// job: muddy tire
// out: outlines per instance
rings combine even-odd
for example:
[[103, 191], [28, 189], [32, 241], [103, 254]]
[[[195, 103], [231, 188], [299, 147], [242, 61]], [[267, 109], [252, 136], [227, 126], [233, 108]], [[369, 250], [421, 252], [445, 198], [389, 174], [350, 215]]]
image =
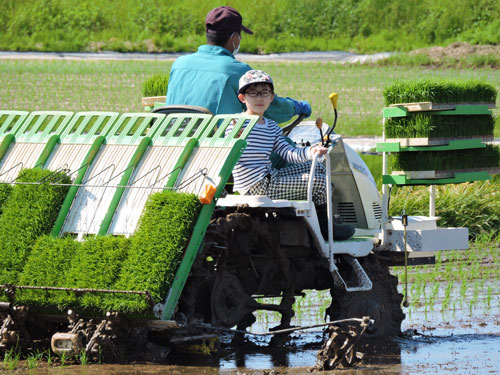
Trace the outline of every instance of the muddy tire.
[[403, 295], [397, 291], [398, 280], [397, 277], [390, 274], [388, 266], [379, 261], [376, 255], [371, 255], [362, 259], [359, 259], [361, 264], [374, 284], [372, 290], [365, 292], [353, 292], [349, 293], [338, 288], [331, 289], [332, 300], [332, 304], [327, 310], [327, 314], [331, 320], [336, 320], [355, 317], [360, 318], [367, 316], [374, 320], [374, 324], [366, 330], [362, 339], [377, 339], [400, 335], [401, 333], [401, 323], [404, 319], [406, 315], [402, 312], [401, 305]]

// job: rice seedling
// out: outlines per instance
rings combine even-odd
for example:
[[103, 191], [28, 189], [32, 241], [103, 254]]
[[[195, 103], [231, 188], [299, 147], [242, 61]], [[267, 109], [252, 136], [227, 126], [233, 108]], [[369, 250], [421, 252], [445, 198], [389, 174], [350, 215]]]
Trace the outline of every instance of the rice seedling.
[[[130, 239], [107, 236], [86, 238], [83, 242], [77, 242], [70, 237], [62, 238], [41, 237], [36, 243], [19, 279], [23, 285], [132, 290], [137, 291], [149, 290], [157, 302], [164, 301], [167, 293], [200, 208], [200, 203], [196, 196], [165, 191], [161, 193], [153, 194], [147, 204], [137, 231]], [[70, 305], [101, 312], [110, 310], [134, 312], [149, 311], [149, 306], [142, 296], [99, 294], [86, 294], [78, 297], [72, 293], [54, 292], [40, 293], [36, 291], [25, 290], [18, 292], [17, 299], [21, 303], [62, 311]]]
[[497, 91], [491, 84], [476, 80], [470, 80], [466, 81], [460, 80], [438, 80], [423, 79], [419, 80], [408, 80], [396, 82], [385, 89], [384, 92], [385, 104], [388, 105], [400, 103], [423, 102], [429, 101], [436, 104], [443, 103], [495, 103]]
[[38, 351], [37, 351], [33, 353], [29, 353], [26, 359], [28, 365], [28, 369], [32, 369], [37, 367], [39, 362], [43, 357], [43, 353]]
[[53, 361], [52, 356], [52, 355], [50, 347], [47, 351], [46, 356], [47, 361], [47, 365], [50, 367]]
[[[130, 290], [148, 290], [157, 304], [166, 298], [169, 287], [173, 279], [191, 231], [200, 209], [200, 203], [197, 196], [190, 194], [180, 194], [168, 191], [150, 195], [143, 215], [140, 220], [139, 227], [130, 239], [129, 255], [125, 259], [115, 286], [117, 289]], [[121, 310], [132, 311], [143, 310], [147, 306], [145, 300], [125, 301], [112, 298], [115, 307]]]
[[493, 289], [492, 286], [488, 286], [487, 293], [487, 297], [485, 301], [486, 306], [488, 309], [491, 308], [492, 290]]
[[67, 364], [68, 358], [69, 360], [67, 352], [62, 352], [59, 356], [60, 363], [61, 367], [63, 367]]
[[456, 171], [495, 168], [500, 165], [500, 147], [487, 144], [485, 148], [444, 151], [431, 152], [427, 151], [403, 152], [391, 155], [389, 159], [390, 167], [391, 171]]
[[80, 363], [82, 366], [86, 366], [88, 362], [88, 358], [85, 349], [82, 349], [78, 355], [78, 359]]
[[13, 371], [14, 370], [18, 367], [20, 360], [21, 355], [20, 351], [17, 350], [17, 348], [11, 348], [5, 352], [3, 361], [4, 363], [4, 368], [9, 371]]
[[169, 74], [155, 74], [150, 77], [144, 81], [142, 91], [142, 95], [145, 97], [160, 96], [164, 96], [166, 95], [169, 79]]
[[385, 123], [384, 128], [386, 138], [459, 138], [482, 137], [492, 137], [494, 133], [495, 123], [494, 117], [490, 115], [465, 115], [461, 116], [445, 115], [440, 116], [427, 113], [419, 113], [407, 117], [393, 118], [388, 118]]
[[[38, 237], [49, 232], [51, 229], [67, 191], [67, 186], [54, 186], [47, 183], [39, 184], [21, 184], [15, 185], [9, 197], [3, 207], [3, 213], [0, 217], [0, 241], [2, 245], [0, 252], [0, 284], [15, 283], [30, 253], [32, 247]], [[39, 169], [23, 169], [17, 181], [23, 183], [41, 181], [53, 172]], [[64, 174], [60, 174], [60, 183], [70, 183], [70, 179]]]

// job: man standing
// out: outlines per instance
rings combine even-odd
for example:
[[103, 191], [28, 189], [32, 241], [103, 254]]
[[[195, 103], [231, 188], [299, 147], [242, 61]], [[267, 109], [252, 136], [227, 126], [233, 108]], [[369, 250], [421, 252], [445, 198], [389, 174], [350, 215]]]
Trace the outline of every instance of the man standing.
[[[226, 5], [210, 10], [205, 19], [207, 44], [199, 47], [197, 52], [189, 55], [179, 57], [172, 66], [168, 85], [166, 105], [192, 105], [206, 108], [215, 114], [226, 114], [243, 112], [244, 108], [238, 97], [239, 80], [242, 75], [253, 68], [235, 59], [234, 55], [238, 52], [240, 44], [242, 31], [248, 34], [254, 34], [251, 30], [242, 25], [242, 16], [234, 9]], [[311, 109], [309, 102], [280, 97], [276, 95], [269, 108], [266, 112], [266, 117], [280, 123], [290, 120], [295, 115], [305, 114], [310, 117]]]

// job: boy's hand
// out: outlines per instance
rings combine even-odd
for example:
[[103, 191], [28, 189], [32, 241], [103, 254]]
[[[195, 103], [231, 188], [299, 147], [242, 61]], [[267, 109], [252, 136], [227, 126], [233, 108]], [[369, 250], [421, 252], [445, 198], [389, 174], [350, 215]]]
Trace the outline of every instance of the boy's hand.
[[310, 149], [311, 154], [313, 157], [316, 153], [317, 154], [320, 156], [322, 156], [326, 154], [328, 150], [328, 148], [324, 147], [321, 145], [315, 145], [317, 146], [312, 146]]

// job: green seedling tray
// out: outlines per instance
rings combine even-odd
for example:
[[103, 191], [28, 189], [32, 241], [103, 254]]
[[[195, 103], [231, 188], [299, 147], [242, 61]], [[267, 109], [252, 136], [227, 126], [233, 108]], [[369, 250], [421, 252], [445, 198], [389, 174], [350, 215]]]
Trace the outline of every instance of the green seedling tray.
[[[215, 175], [209, 176], [213, 181], [218, 181], [214, 198], [210, 204], [203, 205], [199, 216], [196, 222], [188, 245], [183, 258], [176, 273], [165, 303], [162, 316], [163, 320], [171, 319], [173, 315], [179, 299], [195, 258], [202, 244], [205, 233], [213, 213], [217, 200], [221, 195], [235, 165], [246, 147], [246, 138], [258, 120], [258, 116], [236, 115], [218, 115], [213, 118], [200, 139], [200, 143], [203, 147], [222, 148], [229, 148], [227, 155], [221, 166]], [[224, 137], [225, 131], [232, 121], [235, 127], [228, 135]], [[246, 128], [240, 133], [241, 128], [247, 122]]]
[[30, 113], [26, 111], [22, 111], [0, 110], [0, 137], [3, 137], [8, 134], [15, 134], [29, 114]]
[[117, 112], [78, 112], [73, 117], [67, 127], [63, 131], [60, 136], [60, 143], [77, 144], [92, 144], [98, 136], [106, 136], [112, 127], [119, 115]]
[[139, 144], [145, 136], [152, 137], [166, 116], [164, 114], [150, 113], [123, 113], [114, 124], [112, 128], [106, 136], [106, 144], [117, 144], [130, 145]]
[[376, 152], [400, 152], [423, 151], [448, 151], [453, 150], [468, 149], [485, 148], [486, 146], [481, 139], [466, 139], [464, 140], [449, 140], [447, 144], [440, 145], [418, 146], [402, 146], [400, 142], [384, 142], [376, 144]]
[[60, 136], [73, 115], [73, 112], [55, 111], [39, 111], [35, 112], [31, 112], [26, 120], [22, 124], [16, 134], [16, 142], [23, 142], [42, 143], [47, 142], [48, 139], [54, 135]]
[[408, 178], [406, 174], [398, 175], [393, 174], [389, 175], [383, 175], [383, 184], [406, 185], [431, 185], [450, 184], [454, 184], [466, 182], [479, 181], [490, 180], [491, 178], [490, 173], [483, 171], [477, 172], [465, 172], [455, 173], [454, 177], [446, 178], [436, 178], [422, 179], [414, 179]]
[[383, 118], [402, 117], [406, 117], [416, 113], [420, 113], [425, 112], [434, 115], [492, 115], [488, 105], [479, 104], [481, 105], [472, 105], [450, 105], [450, 109], [442, 110], [431, 110], [413, 111], [409, 111], [407, 107], [401, 106], [397, 106], [387, 107], [383, 108]]
[[[180, 173], [183, 169], [191, 154], [198, 144], [198, 138], [209, 123], [212, 116], [207, 114], [184, 113], [180, 114], [170, 114], [161, 124], [152, 138], [151, 146], [137, 167], [127, 183], [131, 187], [126, 189], [113, 216], [113, 221], [108, 229], [110, 233], [117, 234], [124, 233], [123, 231], [132, 231], [131, 226], [137, 222], [148, 197], [152, 192], [161, 191], [154, 188], [172, 188]], [[139, 187], [148, 185], [152, 189], [143, 189]], [[130, 207], [135, 207], [135, 212], [130, 212]]]

